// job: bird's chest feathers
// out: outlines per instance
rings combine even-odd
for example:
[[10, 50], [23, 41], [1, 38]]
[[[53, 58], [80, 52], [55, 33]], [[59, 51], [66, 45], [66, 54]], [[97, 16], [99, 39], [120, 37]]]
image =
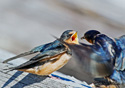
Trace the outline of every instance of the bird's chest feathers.
[[71, 56], [65, 53], [61, 54], [52, 58], [43, 65], [35, 67], [36, 68], [32, 68], [25, 71], [27, 72], [40, 75], [48, 75], [57, 70], [64, 66], [69, 60], [71, 57]]
[[[71, 56], [70, 56], [66, 54], [61, 54], [63, 55], [60, 55], [51, 59], [52, 61], [49, 62], [41, 66], [39, 66], [39, 72], [42, 73], [50, 74], [55, 71], [59, 69], [65, 65], [67, 63]], [[56, 58], [56, 59], [55, 60], [55, 58]]]

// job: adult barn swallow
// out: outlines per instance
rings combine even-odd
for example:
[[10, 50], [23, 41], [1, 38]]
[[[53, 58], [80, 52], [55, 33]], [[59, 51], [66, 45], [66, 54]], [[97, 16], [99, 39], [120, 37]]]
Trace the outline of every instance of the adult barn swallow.
[[86, 43], [74, 44], [69, 44], [64, 41], [59, 40], [68, 46], [72, 51], [72, 55], [78, 62], [79, 60], [79, 65], [81, 65], [81, 68], [85, 71], [89, 73], [95, 78], [101, 78], [103, 77], [111, 79], [110, 81], [116, 82], [116, 83], [125, 85], [125, 35], [124, 35], [117, 39], [113, 39], [104, 34], [102, 34], [98, 31], [94, 30], [89, 30], [91, 31], [87, 31], [82, 38], [82, 39], [86, 39], [92, 45], [84, 44]]
[[[33, 49], [27, 52], [23, 53], [11, 58], [4, 61], [3, 62], [3, 63], [7, 63], [8, 61], [13, 60], [20, 57], [28, 55], [39, 52], [39, 54], [38, 54], [32, 58], [28, 61], [16, 67], [12, 67], [11, 70], [17, 70], [26, 72], [35, 74], [40, 75], [48, 75], [64, 66], [68, 61], [71, 57], [71, 52], [66, 45], [64, 45], [57, 40], [54, 40], [56, 41], [46, 44], [36, 47]], [[72, 30], [68, 30], [66, 31], [61, 35], [60, 40], [64, 41], [71, 44], [78, 44], [78, 41], [77, 32]]]
[[125, 35], [124, 35], [119, 38], [117, 38], [113, 39], [104, 34], [102, 34], [98, 31], [94, 30], [89, 30], [91, 31], [86, 32], [82, 38], [83, 40], [83, 38], [87, 40], [87, 41], [93, 45], [98, 46], [100, 46], [101, 51], [98, 51], [102, 54], [100, 55], [105, 55], [105, 58], [102, 60], [105, 61], [106, 59], [107, 63], [109, 63], [110, 66], [106, 65], [110, 68], [111, 68], [113, 69], [108, 69], [112, 71], [111, 75], [110, 73], [108, 77], [110, 81], [114, 81], [116, 83], [125, 85]]

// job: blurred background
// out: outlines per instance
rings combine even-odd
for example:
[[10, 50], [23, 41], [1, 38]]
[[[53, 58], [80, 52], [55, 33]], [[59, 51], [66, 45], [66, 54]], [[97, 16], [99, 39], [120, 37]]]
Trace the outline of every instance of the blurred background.
[[[54, 40], [56, 40], [50, 35], [54, 35], [58, 37], [67, 29], [79, 31], [78, 32], [80, 38], [87, 30], [94, 29], [98, 30], [102, 33], [104, 33], [111, 37], [118, 37], [124, 34], [125, 34], [125, 0], [0, 0], [0, 48], [16, 54], [18, 54], [29, 50], [36, 46], [50, 42]], [[84, 72], [81, 71], [77, 66], [77, 64], [74, 59], [73, 59], [68, 62], [68, 64], [58, 71], [73, 76], [81, 80], [86, 80], [90, 82], [89, 76], [84, 76]]]

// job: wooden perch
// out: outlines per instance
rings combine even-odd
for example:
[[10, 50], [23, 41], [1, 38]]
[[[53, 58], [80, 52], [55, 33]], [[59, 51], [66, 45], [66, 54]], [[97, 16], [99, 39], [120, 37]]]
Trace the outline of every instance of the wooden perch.
[[11, 61], [11, 62], [7, 64], [3, 64], [2, 61], [8, 58], [13, 56], [14, 55], [6, 51], [2, 50], [0, 50], [0, 80], [1, 78], [0, 83], [0, 88], [11, 88], [9, 87], [14, 88], [72, 88], [76, 87], [83, 88], [91, 88], [86, 82], [82, 82], [73, 77], [68, 76], [58, 72], [54, 72], [53, 75], [57, 75], [59, 77], [64, 79], [65, 80], [58, 79], [54, 79], [47, 77], [40, 76], [19, 71], [11, 71], [7, 72], [7, 70], [3, 70], [3, 69], [7, 69], [6, 68], [18, 65], [26, 61], [26, 59], [22, 58], [16, 59], [18, 60]]

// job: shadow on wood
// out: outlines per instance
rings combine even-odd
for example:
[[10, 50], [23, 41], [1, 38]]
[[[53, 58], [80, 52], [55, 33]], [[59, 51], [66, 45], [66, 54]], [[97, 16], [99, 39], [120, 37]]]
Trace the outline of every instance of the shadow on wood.
[[72, 88], [76, 87], [83, 88], [81, 87], [87, 88], [91, 88], [87, 83], [76, 79], [76, 78], [63, 74], [59, 72], [56, 72], [58, 71], [52, 73], [52, 76], [57, 77], [63, 80], [53, 79], [46, 76], [42, 76], [28, 73], [14, 70], [15, 71], [10, 71], [4, 70], [12, 67], [13, 67], [25, 62], [27, 60], [23, 58], [20, 58], [9, 63], [5, 64], [2, 63], [5, 59], [10, 57], [14, 56], [14, 55], [4, 50], [0, 49], [0, 88], [42, 88], [40, 87], [45, 88], [70, 88], [68, 87]]
[[[10, 88], [22, 88], [29, 85], [36, 83], [38, 83], [44, 80], [45, 79], [47, 78], [43, 76], [40, 76], [32, 74], [30, 74], [30, 73], [26, 75], [23, 79], [19, 81], [14, 85]], [[13, 77], [9, 78], [10, 79], [6, 82], [5, 83], [1, 88], [7, 87], [6, 86], [10, 83], [14, 81], [12, 80], [14, 80], [24, 72], [18, 71], [13, 75], [11, 76]]]

